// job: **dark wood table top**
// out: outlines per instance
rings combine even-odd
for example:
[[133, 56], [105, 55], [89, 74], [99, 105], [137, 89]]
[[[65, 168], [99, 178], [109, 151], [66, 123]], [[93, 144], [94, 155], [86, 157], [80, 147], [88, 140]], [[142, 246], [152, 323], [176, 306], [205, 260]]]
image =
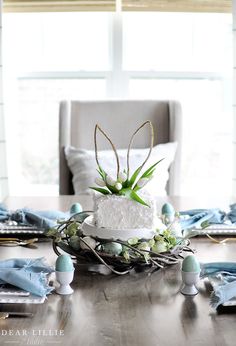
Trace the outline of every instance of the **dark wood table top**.
[[[0, 321], [0, 345], [63, 345], [74, 346], [78, 345], [93, 346], [150, 346], [217, 345], [221, 346], [235, 345], [236, 331], [236, 314], [218, 314], [209, 305], [210, 290], [207, 281], [198, 281], [199, 294], [193, 297], [186, 297], [179, 292], [181, 285], [180, 263], [171, 267], [151, 273], [147, 272], [133, 273], [126, 276], [105, 275], [93, 274], [76, 270], [72, 286], [75, 292], [69, 296], [62, 296], [52, 293], [44, 304], [34, 305], [27, 304], [17, 305], [4, 304], [0, 305], [0, 311], [25, 311], [34, 313], [33, 318], [10, 318]], [[37, 209], [55, 209], [68, 210], [73, 202], [80, 201], [85, 209], [91, 209], [91, 201], [88, 197], [63, 196], [50, 198], [36, 197], [22, 198], [18, 197], [6, 199], [6, 205], [11, 209], [21, 208], [25, 206]], [[192, 247], [196, 249], [196, 256], [201, 261], [236, 261], [236, 243], [217, 244], [212, 242], [206, 237], [199, 237], [192, 240]], [[35, 248], [25, 247], [0, 247], [0, 260], [15, 257], [45, 257], [50, 265], [54, 265], [56, 260], [50, 241], [36, 243]], [[180, 198], [170, 199], [177, 209], [187, 209], [195, 207], [214, 207], [218, 206], [224, 208], [234, 200], [222, 199], [222, 204], [209, 205], [207, 201]]]

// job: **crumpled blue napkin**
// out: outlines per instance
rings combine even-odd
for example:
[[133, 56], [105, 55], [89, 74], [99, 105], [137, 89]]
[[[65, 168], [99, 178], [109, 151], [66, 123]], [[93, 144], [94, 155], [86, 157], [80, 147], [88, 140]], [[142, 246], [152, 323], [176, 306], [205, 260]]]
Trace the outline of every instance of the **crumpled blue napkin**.
[[19, 259], [11, 259], [0, 261], [0, 285], [8, 283], [22, 289], [27, 291], [35, 295], [43, 297], [50, 293], [53, 289], [52, 287], [48, 286], [47, 275], [55, 271], [53, 268], [49, 266], [44, 262], [44, 258]]
[[236, 262], [215, 262], [211, 263], [207, 263], [201, 264], [201, 270], [200, 277], [203, 278], [208, 277], [208, 278], [213, 286], [213, 291], [210, 300], [210, 304], [213, 308], [217, 308], [219, 305], [224, 303], [230, 300], [231, 298], [236, 297]]
[[235, 204], [231, 204], [230, 207], [230, 211], [227, 215], [231, 222], [234, 223], [236, 222], [236, 202]]
[[66, 219], [71, 216], [69, 212], [63, 212], [54, 210], [46, 211], [35, 211], [31, 209], [25, 208], [19, 209], [13, 212], [10, 211], [6, 209], [6, 207], [2, 204], [0, 204], [0, 222], [5, 222], [3, 221], [11, 220], [15, 221], [20, 225], [27, 225], [36, 226], [40, 228], [42, 228], [46, 230], [50, 228], [55, 227], [58, 219]]
[[209, 224], [221, 224], [223, 223], [225, 219], [226, 213], [217, 208], [213, 209], [194, 209], [180, 212], [180, 216], [189, 216], [188, 218], [184, 218], [180, 219], [180, 221], [182, 229], [188, 229], [198, 227], [202, 226], [201, 225], [204, 221], [208, 221]]

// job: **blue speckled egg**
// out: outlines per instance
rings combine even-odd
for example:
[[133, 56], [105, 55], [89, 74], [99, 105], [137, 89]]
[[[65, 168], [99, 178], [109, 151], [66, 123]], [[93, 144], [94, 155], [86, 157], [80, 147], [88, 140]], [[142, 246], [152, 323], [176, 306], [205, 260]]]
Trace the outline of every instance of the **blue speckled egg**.
[[69, 272], [74, 270], [73, 264], [70, 256], [68, 255], [61, 255], [57, 258], [56, 263], [56, 271], [63, 272]]
[[161, 210], [162, 215], [174, 215], [175, 213], [175, 211], [173, 207], [170, 203], [165, 203], [162, 207], [162, 212]]
[[189, 255], [183, 260], [182, 265], [182, 271], [187, 272], [200, 272], [200, 266], [199, 262], [194, 255]]
[[82, 207], [80, 203], [76, 203], [72, 205], [70, 209], [70, 214], [72, 215], [77, 213], [82, 212]]
[[102, 245], [102, 248], [104, 252], [112, 255], [118, 256], [122, 251], [122, 245], [118, 243], [114, 242], [110, 242], [112, 243], [107, 243]]
[[71, 236], [69, 240], [69, 244], [74, 250], [78, 251], [80, 248], [80, 237], [76, 235], [72, 235], [74, 236]]

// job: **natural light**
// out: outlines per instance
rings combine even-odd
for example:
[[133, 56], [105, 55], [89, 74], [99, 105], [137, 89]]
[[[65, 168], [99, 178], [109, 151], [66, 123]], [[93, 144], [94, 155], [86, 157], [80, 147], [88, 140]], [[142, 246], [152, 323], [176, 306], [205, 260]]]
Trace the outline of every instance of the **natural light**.
[[4, 35], [3, 40], [3, 51], [5, 111], [7, 125], [10, 195], [58, 195], [58, 105], [60, 100], [71, 99], [89, 99], [93, 100], [110, 98], [153, 99], [178, 99], [182, 104], [184, 120], [184, 143], [181, 191], [182, 195], [217, 194], [231, 195], [232, 174], [232, 50], [232, 18], [231, 14], [171, 13], [74, 13], [4, 13], [3, 18]]

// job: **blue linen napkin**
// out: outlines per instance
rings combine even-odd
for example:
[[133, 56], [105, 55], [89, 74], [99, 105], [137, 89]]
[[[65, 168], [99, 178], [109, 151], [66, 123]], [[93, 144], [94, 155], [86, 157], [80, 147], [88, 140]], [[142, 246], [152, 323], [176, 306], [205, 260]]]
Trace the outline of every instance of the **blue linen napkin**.
[[[195, 209], [184, 211], [182, 211], [178, 214], [183, 217], [184, 215], [184, 218], [180, 219], [180, 223], [183, 230], [198, 227], [202, 226], [201, 225], [204, 221], [208, 221], [209, 224], [221, 224], [223, 223], [225, 219], [226, 213], [217, 208], [213, 208], [215, 209]], [[185, 216], [189, 216], [186, 219]]]
[[231, 205], [230, 206], [230, 211], [227, 215], [231, 222], [234, 223], [236, 222], [236, 203]]
[[46, 230], [50, 228], [55, 227], [57, 224], [57, 220], [60, 219], [66, 219], [70, 217], [71, 216], [69, 212], [63, 212], [54, 210], [46, 211], [36, 211], [31, 209], [25, 208], [19, 209], [15, 211], [12, 212], [6, 209], [6, 207], [2, 204], [0, 204], [0, 222], [5, 222], [3, 221], [11, 220], [15, 221], [20, 225], [25, 225], [36, 226], [40, 228], [42, 228]]
[[224, 303], [230, 300], [231, 298], [236, 297], [236, 262], [214, 262], [212, 263], [207, 263], [201, 264], [201, 270], [200, 277], [203, 278], [208, 277], [213, 287], [213, 291], [210, 298], [210, 304], [213, 308], [217, 308], [219, 305]]
[[201, 264], [201, 277], [203, 278], [216, 275], [223, 272], [223, 273], [234, 274], [236, 275], [236, 262], [209, 262], [211, 263], [207, 263]]
[[55, 272], [53, 268], [49, 266], [44, 262], [44, 258], [36, 258], [20, 259], [14, 258], [16, 259], [11, 259], [0, 261], [0, 285], [8, 283], [22, 289], [27, 291], [35, 295], [43, 297], [50, 293], [54, 289], [49, 286], [47, 281], [47, 277], [50, 273]]

